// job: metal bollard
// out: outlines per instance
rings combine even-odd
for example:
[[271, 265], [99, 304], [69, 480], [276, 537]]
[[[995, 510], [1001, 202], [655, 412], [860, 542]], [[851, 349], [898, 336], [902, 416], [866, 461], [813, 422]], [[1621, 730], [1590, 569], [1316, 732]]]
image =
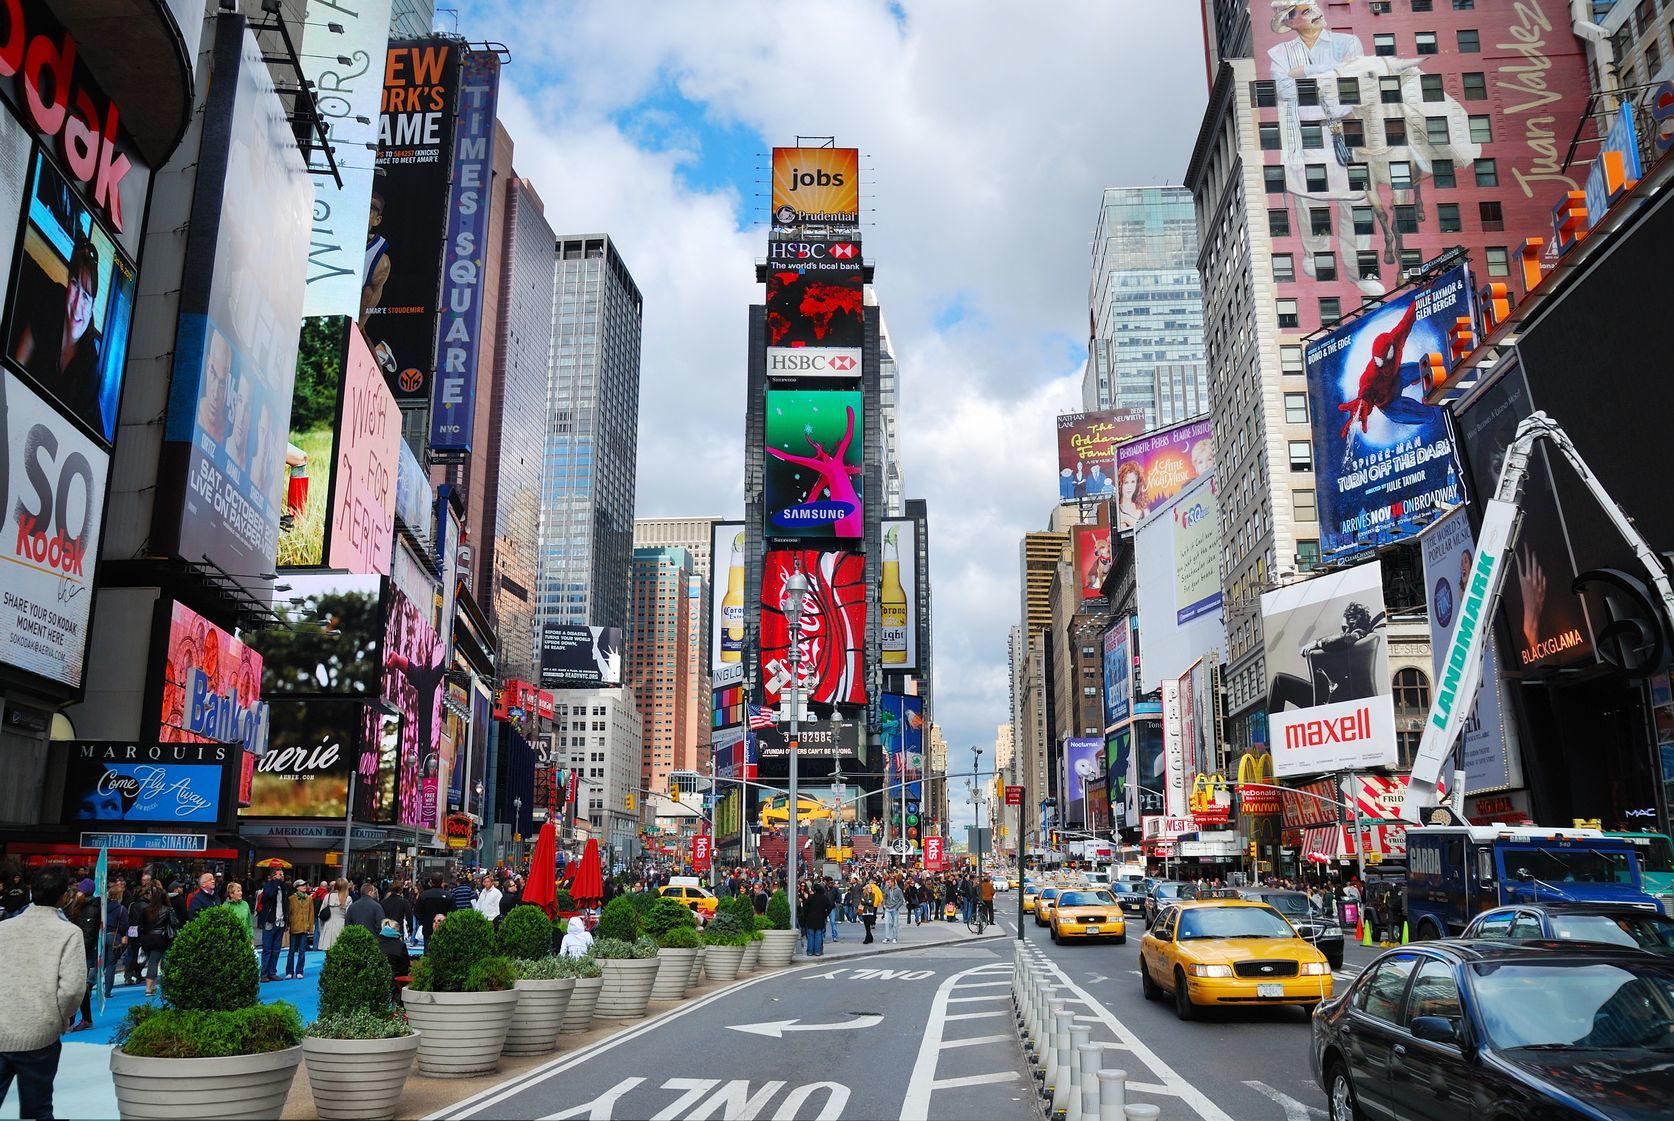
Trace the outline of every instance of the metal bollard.
[[1045, 1072], [1045, 1088], [1049, 1093], [1058, 1080], [1060, 1073], [1058, 1068], [1059, 1052], [1057, 1041], [1057, 1014], [1066, 1012], [1062, 1005], [1052, 1005], [1049, 1010], [1048, 1017], [1042, 1026], [1042, 1037], [1039, 1044], [1040, 1060]]
[[1101, 1069], [1097, 1071], [1098, 1089], [1098, 1121], [1124, 1121], [1125, 1091], [1126, 1071], [1119, 1069]]
[[1100, 1080], [1098, 1074], [1105, 1048], [1083, 1040], [1076, 1048], [1081, 1098], [1080, 1121], [1100, 1121]]
[[1030, 1038], [1037, 1053], [1044, 1065], [1044, 1058], [1050, 1049], [1049, 1045], [1050, 1027], [1050, 1007], [1058, 999], [1059, 987], [1054, 985], [1043, 983], [1037, 986], [1032, 1008], [1032, 1021], [1030, 1025]]
[[1054, 1012], [1054, 1052], [1056, 1059], [1056, 1078], [1052, 1080], [1051, 1111], [1054, 1115], [1067, 1112], [1074, 1098], [1075, 1084], [1075, 1067], [1070, 1047], [1073, 1013], [1060, 1005]]
[[1081, 1070], [1080, 1049], [1089, 1044], [1091, 1029], [1087, 1025], [1075, 1023], [1072, 1015], [1069, 1037], [1069, 1048], [1066, 1054], [1068, 1073], [1065, 1101], [1065, 1121], [1093, 1121], [1083, 1113], [1083, 1104], [1085, 1081]]
[[1160, 1115], [1160, 1107], [1149, 1104], [1129, 1104], [1124, 1107], [1124, 1121], [1157, 1121]]

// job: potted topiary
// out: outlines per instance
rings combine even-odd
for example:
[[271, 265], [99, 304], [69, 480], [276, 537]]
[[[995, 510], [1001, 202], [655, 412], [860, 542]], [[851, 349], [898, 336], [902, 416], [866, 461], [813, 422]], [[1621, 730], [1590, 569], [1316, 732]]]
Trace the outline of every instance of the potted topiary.
[[760, 945], [755, 933], [755, 914], [752, 900], [747, 895], [737, 895], [730, 901], [731, 911], [738, 921], [741, 930], [745, 936], [744, 943], [744, 952], [739, 969], [739, 973], [748, 973], [757, 968]]
[[703, 931], [701, 938], [705, 946], [704, 969], [710, 980], [725, 982], [736, 979], [743, 956], [746, 937], [736, 915], [727, 910], [718, 910], [716, 916]]
[[434, 1077], [461, 1077], [495, 1070], [519, 998], [510, 959], [494, 955], [494, 932], [489, 920], [474, 910], [462, 910], [446, 914], [427, 943], [425, 955], [414, 965], [411, 980], [401, 996], [410, 1022], [423, 1033], [417, 1054], [421, 1073]]
[[560, 1029], [560, 1034], [572, 1034], [587, 1031], [591, 1024], [603, 982], [602, 973], [597, 962], [590, 957], [583, 957], [579, 959], [566, 959], [569, 963], [567, 967], [576, 980]]
[[595, 940], [589, 955], [600, 967], [603, 981], [594, 1013], [594, 1017], [615, 1019], [634, 1018], [644, 1015], [660, 966], [657, 943], [646, 937], [630, 942], [618, 938], [602, 937]]
[[556, 1050], [559, 1031], [576, 982], [567, 967], [568, 960], [552, 954], [552, 925], [545, 912], [537, 906], [525, 904], [516, 907], [502, 919], [497, 934], [499, 952], [513, 961], [518, 978], [514, 985], [520, 997], [501, 1053], [509, 1055], [545, 1054]]
[[772, 968], [782, 968], [790, 965], [797, 941], [797, 933], [790, 928], [790, 915], [788, 899], [784, 890], [780, 889], [771, 894], [765, 916], [770, 925], [765, 931], [759, 957], [760, 965]]
[[642, 924], [645, 935], [655, 939], [659, 947], [660, 966], [650, 999], [662, 1001], [683, 999], [692, 974], [693, 959], [698, 955], [699, 943], [695, 926], [695, 916], [687, 906], [672, 898], [660, 899], [647, 911]]
[[225, 906], [209, 908], [184, 926], [168, 950], [161, 975], [163, 1006], [148, 1002], [132, 1008], [118, 1030], [109, 1062], [121, 1117], [279, 1119], [301, 1058], [302, 1019], [289, 1002], [258, 1002], [258, 967], [247, 922]]
[[421, 1037], [392, 1005], [392, 974], [388, 959], [371, 933], [361, 926], [346, 926], [326, 954], [319, 981], [320, 1012], [301, 1042], [317, 1115], [325, 1121], [394, 1118]]

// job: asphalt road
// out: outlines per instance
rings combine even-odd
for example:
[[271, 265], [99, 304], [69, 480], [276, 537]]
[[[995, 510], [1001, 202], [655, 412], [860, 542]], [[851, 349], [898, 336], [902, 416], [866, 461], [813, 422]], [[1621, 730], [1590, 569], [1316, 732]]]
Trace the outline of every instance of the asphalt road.
[[[1292, 1007], [1215, 1009], [1193, 1023], [1179, 1022], [1170, 1001], [1146, 1002], [1141, 993], [1137, 959], [1143, 922], [1131, 922], [1126, 945], [1105, 943], [1053, 945], [1046, 931], [1025, 915], [1025, 935], [1042, 949], [1063, 975], [1057, 983], [1071, 985], [1077, 1021], [1091, 1026], [1091, 1042], [1118, 1046], [1106, 1065], [1129, 1070], [1129, 1100], [1159, 1105], [1162, 1121], [1317, 1121], [1325, 1117], [1325, 1096], [1310, 1076], [1308, 1054], [1310, 1028], [1307, 1013]], [[1348, 945], [1343, 968], [1333, 976], [1339, 993], [1380, 949]], [[1016, 896], [1008, 893], [996, 903], [1003, 929], [1015, 934]]]
[[568, 1054], [439, 1114], [449, 1118], [526, 1118], [791, 1119], [1034, 1119], [1033, 1090], [1015, 1033], [1010, 1000], [1011, 946], [1002, 940], [815, 964], [765, 976], [680, 1007], [585, 1049]]

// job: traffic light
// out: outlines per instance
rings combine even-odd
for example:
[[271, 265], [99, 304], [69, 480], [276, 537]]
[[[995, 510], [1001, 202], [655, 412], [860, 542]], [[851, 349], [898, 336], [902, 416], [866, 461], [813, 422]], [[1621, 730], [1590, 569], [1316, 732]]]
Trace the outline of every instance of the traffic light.
[[626, 809], [630, 812], [635, 811], [636, 805], [636, 799], [634, 794], [630, 792], [626, 796]]
[[671, 778], [668, 796], [671, 801], [678, 803], [681, 801], [681, 793], [678, 785]]
[[1255, 861], [1259, 859], [1258, 846], [1258, 841], [1251, 839], [1249, 846], [1249, 853], [1251, 861]]

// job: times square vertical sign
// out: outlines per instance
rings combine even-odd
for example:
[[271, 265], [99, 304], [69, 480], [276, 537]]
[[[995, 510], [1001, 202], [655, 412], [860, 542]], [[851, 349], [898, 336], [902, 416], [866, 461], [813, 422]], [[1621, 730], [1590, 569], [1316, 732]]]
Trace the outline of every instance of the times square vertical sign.
[[431, 416], [431, 451], [461, 457], [471, 451], [476, 380], [482, 318], [500, 58], [491, 51], [470, 51], [462, 59], [444, 252]]

